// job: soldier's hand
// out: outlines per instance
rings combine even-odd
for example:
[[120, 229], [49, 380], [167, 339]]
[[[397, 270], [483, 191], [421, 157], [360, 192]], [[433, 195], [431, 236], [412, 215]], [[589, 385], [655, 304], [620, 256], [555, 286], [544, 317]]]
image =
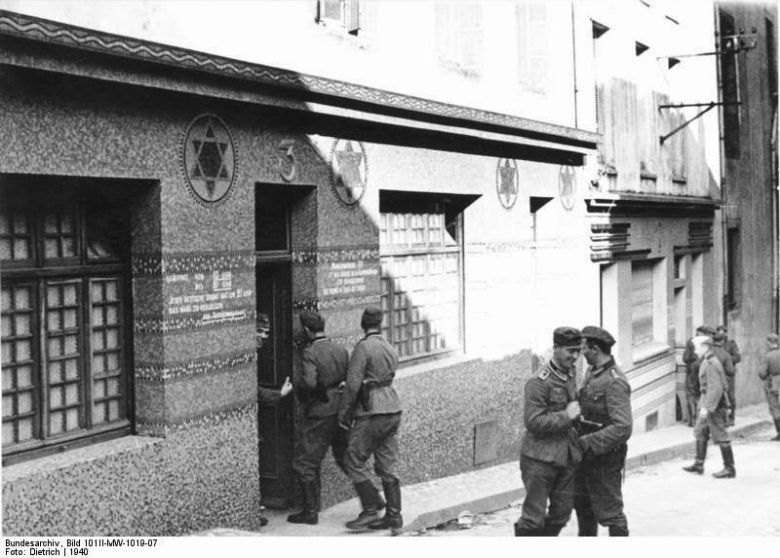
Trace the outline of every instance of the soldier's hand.
[[566, 408], [566, 412], [570, 420], [574, 420], [581, 415], [581, 412], [579, 404], [577, 401], [573, 401], [568, 404]]
[[340, 422], [339, 421], [338, 425], [340, 428], [346, 431], [348, 431], [350, 430], [350, 426], [344, 423]]
[[702, 407], [699, 412], [699, 416], [705, 418], [707, 417], [708, 413], [707, 409], [704, 407]]
[[285, 382], [282, 386], [280, 390], [281, 396], [283, 397], [287, 395], [291, 392], [293, 391], [293, 387], [290, 381], [289, 377], [285, 377]]

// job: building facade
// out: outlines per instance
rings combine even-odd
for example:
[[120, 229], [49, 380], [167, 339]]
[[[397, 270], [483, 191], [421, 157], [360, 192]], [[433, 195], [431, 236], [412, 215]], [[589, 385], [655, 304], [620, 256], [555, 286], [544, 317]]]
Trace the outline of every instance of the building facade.
[[[401, 477], [408, 484], [516, 459], [522, 427], [522, 386], [546, 356], [554, 326], [601, 324], [617, 336], [616, 356], [632, 383], [636, 432], [676, 422], [676, 352], [698, 322], [714, 323], [721, 314], [720, 239], [717, 113], [659, 141], [695, 112], [686, 108], [658, 106], [718, 97], [715, 60], [676, 67], [669, 58], [712, 43], [713, 7], [702, 4], [679, 15], [650, 3], [401, 3], [324, 1], [199, 4], [144, 2], [105, 4], [0, 2], [0, 107], [9, 142], [0, 156], [0, 250], [3, 332], [3, 515], [5, 534], [180, 534], [217, 526], [256, 528], [259, 505], [286, 507], [296, 498], [290, 472], [298, 411], [292, 397], [274, 405], [257, 401], [257, 387], [279, 387], [299, 364], [297, 313], [315, 307], [326, 317], [328, 336], [350, 348], [360, 339], [359, 317], [365, 305], [380, 305], [385, 312], [384, 332], [403, 362], [395, 382], [404, 406]], [[329, 457], [323, 466], [324, 505], [352, 496], [351, 488]], [[272, 340], [257, 352], [254, 340], [255, 315], [271, 315]]]
[[721, 110], [723, 209], [721, 217], [724, 251], [723, 282], [724, 286], [723, 321], [729, 328], [729, 337], [736, 340], [742, 351], [742, 362], [737, 365], [736, 392], [738, 405], [763, 400], [763, 388], [756, 376], [764, 352], [766, 334], [778, 331], [778, 273], [777, 118], [777, 48], [776, 35], [777, 5], [773, 3], [726, 3], [716, 4], [716, 18], [719, 34], [719, 95], [724, 105]]

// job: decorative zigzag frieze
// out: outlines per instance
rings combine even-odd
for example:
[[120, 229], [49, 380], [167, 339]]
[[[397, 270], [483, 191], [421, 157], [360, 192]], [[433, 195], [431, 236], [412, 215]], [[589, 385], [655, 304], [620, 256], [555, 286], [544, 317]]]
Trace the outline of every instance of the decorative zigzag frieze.
[[249, 272], [254, 270], [255, 262], [254, 251], [236, 251], [234, 252], [208, 252], [157, 254], [140, 254], [132, 257], [132, 266], [133, 276], [158, 276], [170, 274], [210, 272], [217, 270], [221, 271], [228, 270]]
[[171, 380], [175, 380], [208, 374], [216, 372], [233, 370], [247, 365], [254, 364], [257, 360], [257, 351], [249, 351], [225, 355], [219, 355], [190, 361], [176, 362], [161, 365], [146, 363], [136, 363], [135, 374], [136, 379], [161, 382]]

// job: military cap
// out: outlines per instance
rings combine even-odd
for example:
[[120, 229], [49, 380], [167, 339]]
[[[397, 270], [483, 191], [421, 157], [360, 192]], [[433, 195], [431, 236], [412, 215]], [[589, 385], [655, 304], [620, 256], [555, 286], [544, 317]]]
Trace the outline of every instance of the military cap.
[[320, 332], [324, 330], [325, 321], [319, 313], [314, 311], [303, 311], [299, 316], [299, 320], [301, 325], [315, 332]]
[[715, 330], [712, 327], [704, 325], [700, 325], [697, 329], [697, 333], [701, 333], [703, 335], [712, 336], [715, 334]]
[[555, 328], [553, 335], [553, 343], [556, 345], [566, 347], [577, 346], [581, 344], [582, 338], [580, 331], [576, 328], [565, 326]]
[[726, 332], [718, 330], [717, 332], [712, 335], [712, 339], [716, 342], [720, 342], [725, 341], [725, 340], [727, 336]]
[[602, 343], [608, 347], [612, 347], [616, 341], [610, 333], [604, 329], [596, 326], [587, 326], [582, 329], [582, 337], [586, 339], [592, 339]]
[[383, 317], [381, 309], [376, 307], [366, 307], [362, 315], [361, 322], [361, 327], [364, 329], [375, 328], [379, 328], [382, 322]]
[[258, 313], [256, 319], [256, 328], [259, 330], [270, 330], [270, 322], [268, 314], [264, 313]]
[[771, 333], [767, 335], [766, 339], [769, 344], [777, 346], [780, 342], [780, 339], [777, 334], [773, 333]]

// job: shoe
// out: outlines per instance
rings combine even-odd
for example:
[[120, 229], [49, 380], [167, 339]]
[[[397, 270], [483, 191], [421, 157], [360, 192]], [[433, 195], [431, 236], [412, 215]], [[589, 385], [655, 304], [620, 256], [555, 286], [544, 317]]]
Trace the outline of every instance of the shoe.
[[374, 530], [387, 529], [400, 529], [403, 525], [403, 519], [401, 513], [401, 490], [399, 480], [389, 482], [383, 481], [383, 489], [386, 500], [385, 516], [368, 524], [369, 528]]
[[346, 523], [346, 527], [353, 530], [361, 530], [367, 528], [369, 524], [378, 519], [378, 510], [377, 506], [378, 498], [378, 492], [376, 488], [370, 480], [366, 480], [354, 485], [361, 502], [362, 510], [357, 518]]
[[520, 527], [519, 522], [519, 518], [518, 521], [514, 523], [514, 537], [541, 536], [541, 529], [528, 529]]
[[774, 422], [777, 433], [776, 437], [771, 438], [771, 441], [780, 441], [780, 419], [775, 419]]
[[704, 470], [704, 462], [706, 458], [707, 446], [707, 441], [696, 440], [696, 456], [693, 464], [683, 468], [684, 471], [699, 474], [703, 474]]
[[720, 447], [724, 464], [724, 469], [712, 475], [715, 479], [736, 478], [736, 473], [732, 448], [730, 443], [728, 442], [719, 445]]
[[259, 523], [260, 527], [262, 527], [266, 526], [269, 522], [269, 520], [265, 517], [261, 516], [259, 519]]
[[557, 525], [545, 524], [541, 530], [540, 535], [546, 537], [557, 537], [564, 526], [565, 525]]
[[316, 525], [318, 522], [317, 503], [318, 499], [317, 495], [318, 483], [315, 481], [306, 481], [301, 482], [302, 496], [302, 509], [299, 513], [292, 514], [287, 517], [287, 522], [298, 524], [303, 524]]
[[610, 537], [615, 537], [620, 536], [625, 537], [629, 536], [629, 532], [627, 526], [621, 525], [610, 525], [608, 528]]

